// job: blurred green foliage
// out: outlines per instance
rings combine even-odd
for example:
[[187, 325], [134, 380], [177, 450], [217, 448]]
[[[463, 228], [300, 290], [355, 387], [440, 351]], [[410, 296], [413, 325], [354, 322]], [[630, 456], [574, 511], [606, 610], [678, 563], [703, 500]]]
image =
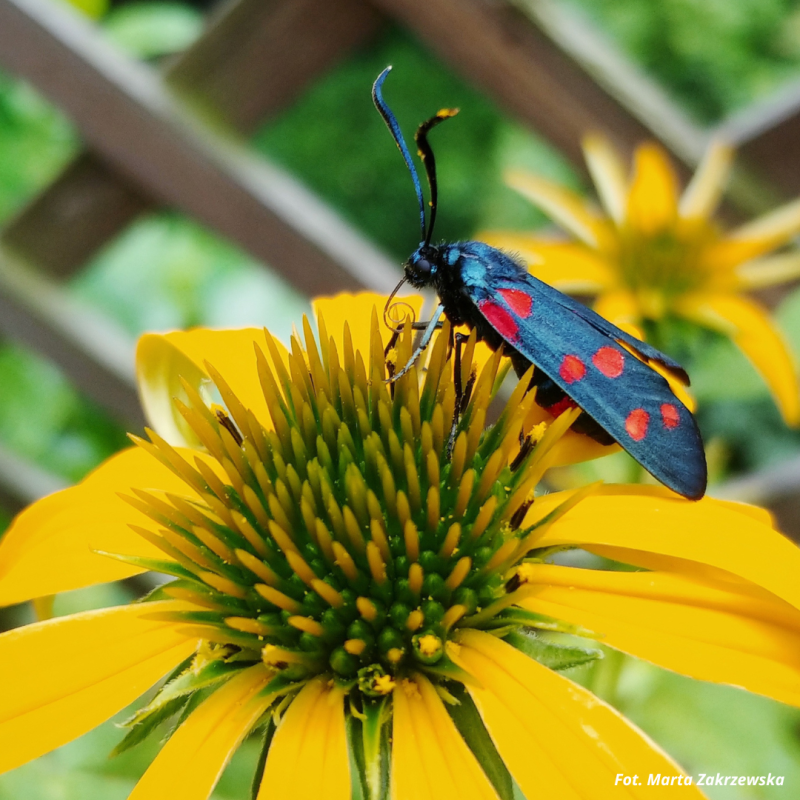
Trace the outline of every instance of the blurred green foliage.
[[444, 106], [461, 108], [460, 114], [437, 128], [430, 138], [436, 150], [440, 200], [434, 239], [455, 240], [472, 236], [478, 227], [494, 225], [528, 228], [543, 224], [544, 218], [502, 184], [502, 171], [509, 166], [524, 166], [576, 187], [576, 177], [563, 159], [549, 147], [501, 115], [494, 104], [457, 77], [405, 32], [392, 29], [318, 82], [291, 108], [256, 134], [254, 145], [278, 161], [337, 206], [348, 218], [400, 260], [404, 260], [419, 242], [418, 211], [410, 176], [384, 124], [372, 105], [369, 88], [383, 67], [394, 65], [383, 91], [413, 149], [413, 135], [418, 124]]
[[100, 461], [127, 444], [124, 431], [75, 392], [52, 365], [17, 348], [6, 346], [0, 350], [0, 440], [7, 447], [48, 469], [72, 481], [78, 480]]
[[152, 1], [131, 3], [114, 8], [104, 21], [104, 30], [110, 40], [129, 55], [144, 59], [150, 59], [181, 51], [190, 45], [201, 32], [204, 22], [202, 14], [193, 7], [184, 3]]
[[233, 327], [247, 325], [267, 325], [279, 335], [289, 338], [292, 322], [297, 323], [310, 308], [306, 300], [273, 273], [266, 270], [251, 258], [198, 224], [176, 213], [161, 212], [139, 219], [110, 244], [70, 285], [74, 294], [110, 316], [135, 337], [146, 330], [163, 330], [201, 325], [216, 327]]
[[626, 53], [667, 88], [700, 121], [711, 122], [771, 92], [784, 82], [800, 75], [800, 2], [795, 0], [635, 0], [557, 0], [561, 3], [579, 8]]
[[77, 138], [73, 128], [55, 109], [25, 84], [0, 73], [0, 224], [16, 212], [64, 166], [77, 149]]

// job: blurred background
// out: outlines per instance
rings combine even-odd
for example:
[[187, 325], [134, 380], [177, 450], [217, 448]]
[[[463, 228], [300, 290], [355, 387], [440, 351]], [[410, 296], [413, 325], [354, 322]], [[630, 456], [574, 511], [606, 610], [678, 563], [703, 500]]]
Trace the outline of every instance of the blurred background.
[[[446, 239], [472, 238], [479, 229], [546, 230], [551, 223], [503, 184], [503, 170], [519, 166], [590, 193], [579, 145], [584, 132], [603, 129], [627, 157], [638, 142], [655, 138], [667, 148], [685, 181], [714, 131], [723, 131], [741, 153], [722, 216], [732, 225], [800, 194], [800, 0], [332, 0], [205, 0], [181, 2], [102, 0], [0, 0], [0, 530], [29, 501], [76, 481], [142, 429], [133, 370], [134, 341], [141, 332], [179, 327], [265, 325], [284, 338], [309, 308], [309, 296], [365, 288], [388, 292], [398, 280], [399, 265], [418, 243], [415, 201], [407, 172], [370, 100], [370, 84], [387, 63], [396, 68], [384, 91], [406, 132], [442, 106], [459, 106], [462, 115], [436, 132], [441, 202], [436, 236]], [[708, 788], [710, 798], [793, 798], [800, 787], [800, 714], [733, 689], [696, 683], [627, 658], [611, 656], [600, 671], [577, 676], [631, 717], [692, 773], [783, 774], [786, 786]], [[800, 434], [785, 427], [761, 379], [728, 340], [715, 336], [687, 356], [714, 479], [710, 493], [767, 504], [787, 534], [800, 539]], [[124, 798], [154, 752], [148, 745], [109, 762], [105, 755], [118, 735], [112, 724], [10, 775], [0, 777], [0, 799]], [[800, 293], [792, 283], [760, 294], [796, 353], [800, 353]], [[142, 588], [122, 583], [58, 597], [56, 613], [124, 601]], [[245, 797], [250, 754], [245, 745], [214, 797]], [[0, 616], [3, 627], [32, 619], [30, 608], [14, 608]], [[625, 468], [613, 460], [601, 469], [612, 479]]]

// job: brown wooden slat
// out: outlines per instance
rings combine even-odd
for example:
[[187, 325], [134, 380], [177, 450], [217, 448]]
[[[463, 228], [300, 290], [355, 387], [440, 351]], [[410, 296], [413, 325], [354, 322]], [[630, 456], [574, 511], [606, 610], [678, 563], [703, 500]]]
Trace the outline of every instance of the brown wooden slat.
[[[202, 221], [270, 265], [307, 295], [367, 287], [386, 291], [396, 282], [395, 268], [334, 213], [279, 169], [252, 154], [231, 138], [204, 125], [168, 92], [154, 70], [121, 55], [86, 21], [58, 3], [41, 0], [0, 0], [0, 60], [6, 67], [31, 81], [70, 115], [97, 154], [127, 180], [158, 203], [174, 206]], [[16, 237], [15, 250], [27, 256], [29, 252]], [[24, 221], [29, 230], [36, 230], [36, 220]], [[50, 246], [55, 250], [65, 246], [60, 242]]]
[[133, 343], [109, 321], [67, 297], [60, 287], [0, 252], [0, 334], [7, 339], [20, 343], [45, 355], [63, 370], [77, 388], [111, 413], [131, 430], [138, 432], [142, 430], [144, 421], [137, 394], [134, 371]]
[[785, 196], [800, 194], [800, 84], [793, 84], [763, 102], [757, 103], [732, 117], [720, 127], [720, 132], [738, 147], [741, 159], [752, 171], [771, 182]]
[[2, 234], [2, 241], [5, 247], [30, 263], [57, 277], [67, 277], [82, 265], [134, 218], [152, 205], [138, 189], [115, 173], [92, 153], [84, 152], [75, 159], [58, 178], [15, 219], [6, 226]]
[[[621, 91], [615, 93], [599, 84], [594, 76], [571, 57], [580, 55], [577, 46], [569, 56], [534, 22], [532, 13], [541, 3], [506, 2], [502, 0], [373, 0], [386, 14], [400, 20], [468, 80], [481, 88], [514, 116], [538, 131], [583, 170], [580, 138], [588, 131], [605, 131], [623, 151], [629, 151], [644, 139], [660, 138], [683, 158], [692, 162], [702, 150], [702, 133], [691, 126], [676, 109], [665, 102], [657, 114], [651, 107], [646, 125], [623, 101], [622, 83], [633, 79], [634, 70], [622, 75], [622, 68], [607, 69], [602, 77], [609, 88], [616, 80]], [[559, 26], [555, 5], [547, 19], [552, 34], [558, 33], [567, 42], [567, 34]], [[584, 50], [590, 47], [589, 37], [584, 34], [579, 46]], [[637, 74], [637, 86], [648, 86], [647, 81]]]
[[167, 71], [168, 82], [201, 100], [205, 107], [241, 132], [248, 132], [291, 102], [313, 81], [360, 44], [372, 37], [381, 23], [381, 17], [367, 0], [245, 0], [225, 7], [220, 17], [197, 43], [179, 57]]

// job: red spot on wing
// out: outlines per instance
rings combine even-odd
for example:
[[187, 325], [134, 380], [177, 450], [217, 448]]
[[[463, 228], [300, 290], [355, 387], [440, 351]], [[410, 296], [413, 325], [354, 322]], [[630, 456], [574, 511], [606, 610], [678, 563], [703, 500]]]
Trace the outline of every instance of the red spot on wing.
[[637, 442], [643, 440], [646, 436], [650, 418], [649, 413], [642, 408], [637, 408], [630, 412], [625, 422], [625, 428], [628, 434]]
[[569, 397], [565, 396], [556, 403], [546, 408], [547, 411], [554, 417], [558, 417], [569, 409], [577, 407], [577, 404]]
[[624, 369], [624, 358], [622, 353], [616, 348], [609, 346], [605, 346], [598, 349], [592, 358], [593, 365], [604, 375], [609, 378], [618, 378], [622, 373]]
[[586, 368], [584, 363], [577, 355], [567, 354], [564, 358], [559, 369], [559, 374], [564, 381], [569, 384], [579, 381], [583, 378], [586, 372]]
[[516, 313], [523, 319], [529, 317], [532, 311], [533, 300], [531, 296], [523, 291], [515, 289], [500, 289], [499, 292], [510, 307]]
[[677, 427], [680, 422], [680, 417], [679, 412], [676, 406], [672, 404], [662, 404], [660, 409], [664, 427], [670, 429]]
[[518, 326], [509, 312], [498, 304], [488, 300], [479, 303], [479, 308], [483, 314], [490, 323], [504, 339], [514, 341], [518, 338]]

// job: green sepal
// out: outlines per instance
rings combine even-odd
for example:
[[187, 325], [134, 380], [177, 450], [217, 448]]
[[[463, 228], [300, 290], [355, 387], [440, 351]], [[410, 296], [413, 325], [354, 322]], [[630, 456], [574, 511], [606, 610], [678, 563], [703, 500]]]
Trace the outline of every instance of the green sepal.
[[307, 679], [303, 680], [297, 680], [282, 673], [287, 672], [284, 670], [269, 681], [259, 692], [257, 696], [262, 697], [272, 696], [276, 697], [288, 694], [292, 691], [298, 690], [307, 683]]
[[196, 611], [182, 610], [178, 611], [155, 612], [147, 615], [148, 619], [190, 623], [209, 624], [221, 627], [224, 626], [224, 620], [230, 614], [209, 610], [200, 610]]
[[594, 661], [603, 658], [603, 652], [595, 648], [586, 648], [576, 645], [564, 645], [544, 641], [532, 633], [514, 631], [506, 636], [504, 640], [521, 652], [547, 667], [556, 671], [574, 668]]
[[391, 719], [389, 698], [385, 697], [379, 700], [364, 700], [361, 713], [355, 710], [346, 717], [346, 726], [351, 763], [352, 793], [354, 800], [385, 800], [389, 797], [390, 777], [390, 726], [386, 723]]
[[181, 579], [175, 580], [163, 585], [161, 589], [176, 588], [182, 588], [194, 592], [217, 606], [221, 612], [227, 612], [225, 616], [246, 616], [253, 613], [247, 603], [241, 600], [217, 591], [196, 579]]
[[264, 737], [261, 749], [251, 785], [250, 800], [256, 800], [259, 792], [263, 776], [268, 755], [276, 729], [274, 721], [270, 715], [264, 726]]
[[175, 599], [164, 592], [164, 587], [170, 584], [161, 584], [151, 589], [144, 595], [132, 601], [132, 603], [142, 604], [144, 603], [171, 600]]
[[138, 710], [129, 718], [122, 723], [121, 727], [134, 728], [146, 722], [151, 715], [158, 713], [163, 706], [199, 690], [226, 680], [247, 666], [239, 663], [231, 664], [221, 660], [214, 660], [196, 672], [191, 669], [187, 669], [173, 679], [168, 681], [149, 704]]
[[420, 671], [438, 678], [455, 681], [465, 684], [469, 684], [483, 689], [481, 684], [469, 673], [457, 665], [445, 654], [443, 658], [435, 665], [417, 665]]
[[362, 708], [365, 719], [361, 722], [365, 777], [369, 800], [380, 800], [388, 796], [390, 776], [389, 731], [386, 723], [390, 716], [390, 705], [388, 696], [378, 701], [372, 701], [365, 698]]
[[348, 744], [348, 754], [350, 763], [351, 785], [352, 800], [369, 800], [369, 788], [367, 784], [362, 734], [362, 728], [359, 721], [349, 713], [346, 717], [346, 732]]
[[512, 606], [486, 621], [481, 627], [486, 630], [510, 626], [519, 627], [525, 627], [554, 632], [564, 633], [589, 638], [596, 638], [597, 634], [581, 626], [567, 623], [557, 619], [518, 607]]
[[205, 700], [214, 692], [216, 687], [212, 686], [202, 688], [189, 695], [187, 701], [180, 714], [163, 739], [161, 744], [166, 744], [171, 737], [196, 709]]
[[196, 582], [197, 578], [195, 574], [186, 568], [176, 562], [129, 555], [115, 554], [100, 550], [94, 550], [93, 552], [99, 555], [105, 556], [141, 568], [146, 571], [152, 571]]
[[[118, 756], [140, 743], [150, 736], [158, 726], [179, 712], [190, 699], [186, 696], [179, 696], [165, 702], [150, 711], [149, 714], [131, 727], [120, 742], [111, 750], [110, 757]], [[121, 725], [128, 725], [127, 721]]]
[[457, 705], [445, 704], [445, 708], [465, 741], [479, 763], [484, 772], [502, 800], [514, 800], [513, 781], [507, 768], [496, 748], [470, 695], [462, 685], [447, 688], [458, 701]]

